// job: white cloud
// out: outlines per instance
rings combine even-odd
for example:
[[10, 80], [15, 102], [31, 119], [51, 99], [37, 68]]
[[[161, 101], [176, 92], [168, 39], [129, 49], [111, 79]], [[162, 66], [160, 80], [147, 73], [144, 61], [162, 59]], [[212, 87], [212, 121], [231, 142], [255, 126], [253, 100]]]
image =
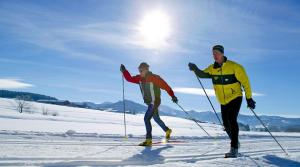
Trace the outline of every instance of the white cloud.
[[21, 80], [15, 79], [0, 79], [0, 89], [19, 89], [33, 87], [33, 85], [28, 83], [22, 82]]
[[[181, 87], [175, 87], [173, 90], [178, 93], [188, 94], [197, 95], [206, 96], [204, 91], [202, 90], [204, 89], [197, 88]], [[205, 89], [206, 92], [208, 96], [215, 96], [215, 92], [214, 89]], [[253, 92], [252, 95], [255, 96], [265, 96], [264, 94], [258, 93]]]
[[[195, 88], [179, 87], [177, 87], [173, 89], [176, 92], [185, 94], [189, 94], [198, 95], [205, 96], [205, 91], [204, 93], [203, 89]], [[207, 94], [209, 95], [207, 96], [215, 96], [215, 91], [212, 89], [205, 89]]]
[[253, 92], [252, 95], [255, 96], [266, 96], [266, 95], [261, 93], [257, 93]]
[[[141, 39], [137, 38], [136, 34], [138, 34], [136, 23], [129, 22], [101, 21], [92, 17], [84, 16], [75, 19], [71, 16], [61, 13], [57, 13], [50, 10], [49, 9], [34, 5], [27, 5], [23, 8], [13, 4], [1, 6], [0, 9], [0, 19], [0, 23], [7, 27], [10, 32], [15, 35], [19, 40], [38, 46], [42, 48], [60, 52], [62, 56], [77, 58], [101, 62], [108, 64], [113, 64], [116, 62], [109, 57], [108, 53], [99, 51], [99, 48], [109, 45], [109, 46], [117, 49], [136, 50], [148, 50], [150, 49], [141, 45]], [[186, 49], [173, 41], [167, 41], [167, 50], [174, 52], [186, 52]]]
[[96, 86], [88, 85], [83, 85], [77, 86], [77, 87], [73, 85], [63, 84], [54, 84], [50, 85], [47, 85], [53, 87], [68, 89], [71, 89], [79, 92], [88, 93], [108, 93], [112, 94], [112, 93], [116, 94], [120, 94], [120, 91], [107, 89], [101, 88], [97, 88]]

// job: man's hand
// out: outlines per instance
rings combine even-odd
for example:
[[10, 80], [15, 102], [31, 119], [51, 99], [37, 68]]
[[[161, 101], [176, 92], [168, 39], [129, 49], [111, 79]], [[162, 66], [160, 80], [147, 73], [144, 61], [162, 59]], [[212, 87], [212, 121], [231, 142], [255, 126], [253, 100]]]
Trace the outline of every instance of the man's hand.
[[122, 73], [126, 70], [126, 69], [124, 65], [122, 64], [121, 63], [120, 70]]
[[250, 99], [246, 99], [247, 101], [247, 107], [251, 109], [255, 109], [256, 105], [256, 103], [251, 97]]
[[195, 71], [199, 68], [193, 63], [189, 63], [188, 65], [190, 70], [193, 71]]
[[173, 95], [172, 100], [174, 103], [178, 103], [178, 100], [176, 96], [174, 96]]

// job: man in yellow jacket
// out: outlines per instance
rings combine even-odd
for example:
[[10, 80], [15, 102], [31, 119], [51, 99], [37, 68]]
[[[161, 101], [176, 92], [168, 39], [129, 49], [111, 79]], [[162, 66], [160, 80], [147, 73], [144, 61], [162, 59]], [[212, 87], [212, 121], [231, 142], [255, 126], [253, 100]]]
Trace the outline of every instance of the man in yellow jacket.
[[204, 70], [200, 70], [195, 64], [189, 62], [189, 69], [195, 72], [196, 75], [201, 78], [211, 78], [212, 80], [216, 96], [218, 100], [221, 105], [221, 112], [222, 116], [223, 124], [227, 133], [231, 140], [231, 148], [229, 152], [225, 154], [225, 157], [237, 157], [238, 153], [239, 142], [238, 139], [239, 129], [237, 121], [238, 114], [241, 106], [242, 100], [243, 95], [242, 88], [244, 89], [248, 107], [254, 109], [255, 107], [255, 102], [252, 98], [252, 93], [250, 83], [247, 75], [243, 67], [239, 64], [233, 61], [228, 60], [224, 55], [224, 47], [220, 45], [215, 45], [212, 50], [215, 62]]

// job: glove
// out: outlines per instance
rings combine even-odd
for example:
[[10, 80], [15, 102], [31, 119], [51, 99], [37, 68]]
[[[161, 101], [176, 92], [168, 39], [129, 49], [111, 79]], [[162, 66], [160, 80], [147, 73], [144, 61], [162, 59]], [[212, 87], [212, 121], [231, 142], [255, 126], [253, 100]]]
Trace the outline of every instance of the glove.
[[122, 64], [121, 63], [120, 70], [122, 73], [126, 70], [126, 69], [124, 65]]
[[189, 63], [188, 65], [190, 70], [193, 71], [195, 71], [199, 68], [193, 63]]
[[178, 103], [178, 100], [176, 96], [174, 96], [173, 95], [172, 100], [174, 103]]
[[251, 97], [250, 99], [246, 99], [247, 101], [247, 107], [251, 109], [255, 109], [256, 105], [256, 103]]

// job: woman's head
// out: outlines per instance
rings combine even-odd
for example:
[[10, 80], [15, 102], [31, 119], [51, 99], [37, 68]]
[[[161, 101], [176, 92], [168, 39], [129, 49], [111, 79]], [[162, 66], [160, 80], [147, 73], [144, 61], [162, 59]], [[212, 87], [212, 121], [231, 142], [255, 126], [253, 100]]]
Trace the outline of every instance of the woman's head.
[[140, 73], [141, 76], [143, 77], [147, 76], [146, 75], [149, 71], [149, 66], [146, 62], [142, 62], [139, 66], [138, 69]]

